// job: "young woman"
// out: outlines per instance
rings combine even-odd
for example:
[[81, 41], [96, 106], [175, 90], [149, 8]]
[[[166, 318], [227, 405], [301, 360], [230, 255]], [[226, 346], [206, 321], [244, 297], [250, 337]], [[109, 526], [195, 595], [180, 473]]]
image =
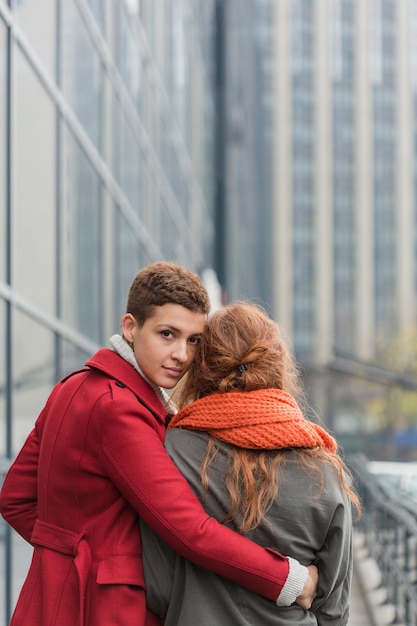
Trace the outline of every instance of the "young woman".
[[123, 337], [116, 335], [111, 338], [111, 349], [102, 348], [87, 362], [85, 368], [71, 374], [55, 386], [31, 433], [5, 479], [0, 498], [0, 509], [3, 516], [34, 548], [33, 559], [11, 622], [15, 626], [141, 626], [153, 623], [155, 618], [146, 610], [138, 514], [176, 550], [186, 557], [267, 597], [285, 604], [293, 602], [307, 583], [299, 602], [309, 607], [314, 593], [314, 572], [274, 552], [265, 550], [219, 524], [207, 515], [164, 449], [165, 424], [171, 408], [161, 388], [172, 389], [186, 372], [191, 363], [205, 327], [209, 308], [208, 296], [198, 276], [175, 264], [156, 263], [140, 271], [130, 287], [126, 313], [122, 319]]
[[351, 542], [352, 526], [351, 503], [360, 511], [359, 500], [351, 488], [347, 471], [336, 451], [336, 442], [322, 427], [304, 418], [295, 398], [300, 391], [297, 369], [281, 337], [278, 325], [256, 306], [237, 302], [215, 313], [210, 319], [180, 394], [181, 411], [172, 418], [166, 438], [167, 450], [200, 499], [209, 514], [262, 545], [278, 545], [305, 563], [314, 562], [319, 568], [318, 593], [311, 610], [306, 611], [295, 604], [277, 610], [263, 598], [243, 589], [237, 584], [204, 569], [177, 555], [144, 525], [144, 561], [147, 599], [150, 607], [163, 618], [165, 626], [213, 626], [298, 625], [343, 626], [347, 624], [352, 561]]

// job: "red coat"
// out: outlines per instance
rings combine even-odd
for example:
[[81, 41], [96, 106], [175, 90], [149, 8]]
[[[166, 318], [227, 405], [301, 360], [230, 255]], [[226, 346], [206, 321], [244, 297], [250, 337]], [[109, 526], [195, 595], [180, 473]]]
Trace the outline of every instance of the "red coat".
[[86, 363], [87, 369], [74, 373], [56, 385], [19, 455], [7, 474], [0, 497], [0, 512], [13, 528], [34, 546], [33, 559], [11, 622], [15, 626], [140, 626], [153, 622], [146, 614], [138, 514], [180, 554], [271, 599], [277, 598], [288, 574], [288, 560], [276, 553], [259, 547], [209, 518], [166, 453], [163, 445], [166, 413], [155, 393], [132, 366], [111, 350], [101, 349]]

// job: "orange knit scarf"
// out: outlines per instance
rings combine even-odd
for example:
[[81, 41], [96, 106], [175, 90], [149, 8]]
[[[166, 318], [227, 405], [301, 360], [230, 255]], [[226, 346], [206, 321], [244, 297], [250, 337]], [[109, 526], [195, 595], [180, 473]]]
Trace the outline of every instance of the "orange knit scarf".
[[248, 392], [229, 392], [221, 394], [213, 394], [197, 400], [174, 415], [168, 428], [176, 427], [204, 431], [221, 440], [239, 447], [254, 449], [277, 449], [293, 447], [320, 447], [334, 453], [337, 448], [336, 441], [320, 426], [305, 419], [295, 399], [288, 393], [278, 389], [264, 389]]

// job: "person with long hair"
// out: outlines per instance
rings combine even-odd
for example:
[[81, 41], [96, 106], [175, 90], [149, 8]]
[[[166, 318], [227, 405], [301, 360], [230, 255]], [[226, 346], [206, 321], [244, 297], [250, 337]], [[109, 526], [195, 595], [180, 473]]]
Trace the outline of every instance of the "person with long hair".
[[169, 453], [211, 516], [262, 545], [274, 545], [289, 552], [302, 563], [315, 563], [319, 571], [319, 583], [316, 597], [309, 611], [295, 604], [277, 609], [259, 596], [178, 556], [143, 523], [144, 567], [148, 606], [164, 620], [165, 626], [214, 626], [297, 625], [344, 626], [348, 622], [352, 561], [352, 507], [360, 514], [361, 505], [352, 487], [349, 471], [337, 450], [336, 440], [315, 421], [306, 418], [301, 408], [305, 406], [298, 368], [281, 335], [279, 326], [257, 305], [238, 301], [214, 313], [209, 320], [192, 364], [176, 399], [181, 410], [171, 419], [165, 443]]

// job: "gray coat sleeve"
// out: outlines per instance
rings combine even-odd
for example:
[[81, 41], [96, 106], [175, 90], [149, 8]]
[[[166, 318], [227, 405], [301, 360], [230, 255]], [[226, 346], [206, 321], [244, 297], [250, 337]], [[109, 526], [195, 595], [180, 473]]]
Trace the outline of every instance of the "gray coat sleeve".
[[177, 555], [167, 544], [154, 533], [141, 518], [140, 525], [143, 545], [144, 547], [142, 554], [144, 572], [146, 584], [146, 598], [147, 606], [159, 617], [164, 618], [167, 612], [172, 594], [173, 584], [175, 572], [175, 567]]
[[317, 598], [313, 604], [312, 609], [320, 626], [332, 626], [336, 623], [340, 626], [344, 626], [348, 623], [349, 613], [349, 601], [352, 573], [352, 523], [351, 504], [346, 496], [346, 502], [337, 506], [330, 524], [324, 545], [317, 555], [317, 562], [320, 574]]

